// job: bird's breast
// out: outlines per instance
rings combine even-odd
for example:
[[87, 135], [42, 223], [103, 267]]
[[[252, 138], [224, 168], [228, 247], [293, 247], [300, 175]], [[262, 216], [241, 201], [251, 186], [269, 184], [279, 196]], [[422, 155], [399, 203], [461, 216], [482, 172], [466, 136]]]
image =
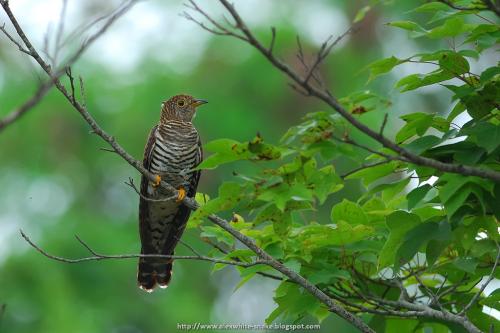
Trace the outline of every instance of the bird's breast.
[[192, 169], [200, 162], [200, 151], [198, 134], [193, 126], [187, 127], [168, 125], [162, 125], [155, 134], [155, 143], [152, 151], [150, 171], [157, 174], [161, 175], [164, 180], [176, 187], [182, 185], [185, 179], [189, 177], [192, 173]]

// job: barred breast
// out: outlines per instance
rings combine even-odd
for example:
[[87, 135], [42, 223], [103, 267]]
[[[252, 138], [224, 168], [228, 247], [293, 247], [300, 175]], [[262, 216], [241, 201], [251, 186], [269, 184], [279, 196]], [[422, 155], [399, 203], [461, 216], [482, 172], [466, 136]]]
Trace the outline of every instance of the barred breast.
[[172, 121], [159, 126], [155, 134], [155, 144], [152, 152], [151, 165], [150, 171], [161, 176], [166, 181], [175, 187], [183, 186], [186, 187], [190, 185], [185, 183], [190, 177], [192, 173], [190, 170], [196, 166], [200, 161], [199, 142], [199, 137], [195, 128], [189, 123], [178, 121]]

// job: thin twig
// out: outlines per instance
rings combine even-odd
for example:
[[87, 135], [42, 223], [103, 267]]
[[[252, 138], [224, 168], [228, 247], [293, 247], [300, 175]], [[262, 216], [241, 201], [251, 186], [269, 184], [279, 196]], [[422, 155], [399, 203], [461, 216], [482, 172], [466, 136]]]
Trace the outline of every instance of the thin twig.
[[62, 0], [61, 13], [60, 11], [59, 21], [56, 33], [56, 37], [54, 46], [53, 65], [57, 67], [57, 62], [59, 53], [62, 47], [61, 44], [62, 37], [64, 33], [64, 28], [65, 20], [67, 5], [67, 0]]
[[68, 66], [66, 70], [66, 75], [68, 76], [70, 83], [71, 99], [72, 97], [73, 102], [74, 102], [76, 97], [75, 96], [75, 92], [74, 79], [72, 75], [72, 72], [71, 67]]
[[26, 54], [31, 55], [31, 53], [27, 50], [9, 34], [5, 28], [5, 23], [0, 26], [0, 31], [2, 31], [7, 38], [14, 44], [16, 45], [19, 50], [20, 51]]
[[263, 264], [267, 265], [269, 263], [264, 260], [257, 260], [253, 262], [243, 262], [220, 259], [199, 255], [184, 256], [178, 255], [145, 254], [131, 254], [109, 255], [99, 254], [87, 245], [84, 241], [77, 237], [78, 241], [90, 252], [94, 255], [92, 256], [73, 259], [58, 256], [50, 254], [36, 244], [20, 229], [21, 236], [36, 250], [47, 258], [61, 262], [68, 263], [79, 263], [89, 261], [109, 260], [116, 259], [146, 258], [156, 258], [178, 260], [196, 260], [207, 261], [215, 263], [245, 267], [245, 268]]
[[274, 46], [275, 42], [276, 34], [276, 29], [275, 27], [271, 27], [271, 40], [270, 45], [268, 51], [270, 53], [274, 52], [273, 51]]
[[317, 56], [315, 61], [310, 68], [309, 72], [306, 75], [303, 82], [307, 84], [309, 80], [318, 67], [328, 56], [333, 48], [342, 40], [351, 33], [355, 31], [354, 26], [350, 26], [346, 31], [336, 38], [333, 42], [328, 45], [330, 38], [327, 39], [322, 45], [320, 49], [317, 53]]
[[[125, 184], [129, 186], [143, 199], [150, 202], [164, 202], [173, 200], [177, 198], [177, 194], [174, 194], [170, 196], [160, 199], [149, 198], [142, 194], [136, 186], [132, 178], [130, 176], [129, 178], [129, 182], [124, 182]], [[109, 150], [111, 151], [115, 153], [117, 152], [114, 150]]]
[[[54, 84], [62, 92], [67, 92], [59, 79], [73, 63], [77, 61], [86, 49], [98, 38], [105, 33], [109, 26], [130, 9], [135, 2], [131, 0], [117, 12], [94, 34], [72, 55], [61, 69], [53, 72], [51, 66], [44, 61], [35, 49], [20, 26], [6, 1], [0, 3], [6, 13], [19, 36], [25, 45], [27, 49], [26, 53], [33, 57], [42, 68], [49, 75], [49, 80], [42, 84], [31, 99], [27, 101], [17, 109], [9, 113], [7, 116], [0, 120], [0, 131], [17, 120], [36, 105], [37, 105]], [[0, 29], [9, 37], [11, 36], [4, 29]], [[72, 100], [71, 95], [67, 95], [71, 102], [77, 102]], [[19, 43], [13, 41], [17, 46], [22, 48]], [[81, 85], [82, 91], [83, 94], [83, 85]]]
[[424, 283], [420, 278], [418, 274], [415, 274], [415, 278], [419, 284], [419, 285], [423, 287], [426, 292], [431, 298], [432, 301], [431, 304], [435, 304], [436, 305], [442, 310], [443, 310], [443, 307], [439, 301], [439, 300], [436, 295], [437, 293], [436, 294], [431, 291]]
[[[12, 111], [7, 115], [0, 120], [0, 132], [4, 130], [8, 126], [16, 121], [39, 103], [52, 87], [54, 84], [54, 79], [49, 79], [39, 87], [33, 96], [23, 104], [16, 109]], [[63, 71], [57, 75], [62, 75]]]
[[383, 135], [384, 130], [387, 123], [388, 118], [388, 114], [386, 113], [385, 113], [381, 127], [378, 134]]

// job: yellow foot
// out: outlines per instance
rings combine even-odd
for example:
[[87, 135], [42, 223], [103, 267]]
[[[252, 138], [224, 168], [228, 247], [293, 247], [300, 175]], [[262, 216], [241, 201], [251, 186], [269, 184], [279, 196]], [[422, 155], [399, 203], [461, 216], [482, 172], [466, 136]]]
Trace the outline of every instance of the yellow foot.
[[178, 192], [178, 196], [176, 201], [179, 203], [182, 202], [186, 195], [186, 192], [184, 188], [183, 187], [179, 187]]
[[158, 175], [156, 175], [155, 178], [155, 180], [152, 185], [154, 186], [152, 187], [156, 187], [155, 188], [159, 186], [162, 180], [160, 176]]

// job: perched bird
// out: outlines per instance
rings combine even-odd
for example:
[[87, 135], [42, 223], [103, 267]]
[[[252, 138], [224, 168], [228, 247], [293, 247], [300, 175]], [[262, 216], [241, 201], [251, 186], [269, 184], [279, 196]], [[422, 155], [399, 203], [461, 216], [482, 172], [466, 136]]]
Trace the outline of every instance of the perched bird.
[[[185, 227], [190, 214], [190, 209], [183, 205], [182, 201], [185, 196], [195, 197], [200, 174], [200, 170], [192, 170], [202, 161], [202, 152], [200, 138], [197, 131], [192, 122], [197, 107], [208, 102], [188, 95], [177, 95], [162, 103], [160, 121], [151, 131], [145, 149], [143, 164], [146, 169], [156, 175], [156, 182], [151, 182], [147, 177], [142, 176], [140, 189], [141, 195], [139, 207], [139, 224], [142, 254], [155, 254], [172, 255]], [[151, 293], [157, 284], [161, 288], [166, 288], [172, 276], [172, 260], [157, 258], [140, 258], [138, 268], [138, 283], [140, 288]], [[177, 198], [172, 198], [172, 194], [158, 186], [162, 180], [178, 189], [179, 193]]]

